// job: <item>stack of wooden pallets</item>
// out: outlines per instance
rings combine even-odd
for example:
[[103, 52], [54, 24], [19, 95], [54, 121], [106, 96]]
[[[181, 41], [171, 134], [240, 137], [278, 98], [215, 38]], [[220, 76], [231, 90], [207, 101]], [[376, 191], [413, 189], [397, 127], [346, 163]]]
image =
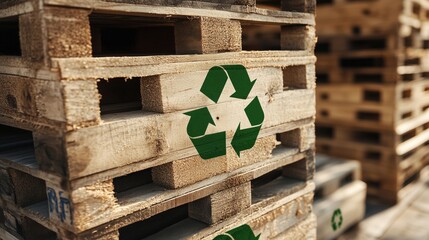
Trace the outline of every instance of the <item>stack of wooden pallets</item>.
[[[314, 117], [315, 113], [314, 0], [285, 0], [277, 6], [265, 8], [266, 3], [253, 0], [157, 1], [113, 0], [21, 0], [0, 2], [0, 196], [0, 239], [211, 239], [246, 224], [262, 239], [298, 239], [315, 236], [315, 218], [312, 212], [314, 159]], [[226, 65], [244, 66], [254, 84], [243, 99], [227, 97], [237, 93], [236, 86], [228, 81], [218, 101], [212, 101], [200, 92], [209, 70], [216, 66], [229, 67]], [[206, 135], [225, 131], [227, 147], [224, 154], [205, 160], [201, 158], [188, 135], [191, 118], [186, 113], [205, 106], [211, 111], [210, 125], [196, 121], [199, 128], [206, 128]], [[235, 132], [253, 125], [246, 117], [246, 107], [257, 96], [263, 110], [263, 121], [254, 148], [236, 152], [238, 145], [231, 145]], [[268, 25], [278, 30], [276, 45], [262, 51], [244, 39], [248, 28]]]
[[387, 0], [365, 1], [343, 1], [332, 0], [319, 2], [317, 20], [319, 41], [315, 51], [318, 57], [317, 72], [318, 89], [317, 94], [317, 121], [318, 151], [340, 157], [360, 160], [362, 164], [363, 179], [368, 185], [368, 193], [390, 202], [398, 201], [403, 194], [401, 190], [417, 176], [421, 168], [428, 163], [429, 117], [429, 64], [429, 5], [428, 1], [412, 0], [391, 1]]
[[366, 184], [360, 180], [361, 176], [360, 162], [355, 161], [333, 158], [326, 155], [318, 154], [316, 157], [316, 172], [314, 179], [316, 186], [314, 205], [314, 211], [317, 217], [318, 222], [317, 229], [317, 238], [321, 240], [328, 239], [334, 239], [339, 236], [351, 227], [359, 223], [365, 217], [365, 212]]

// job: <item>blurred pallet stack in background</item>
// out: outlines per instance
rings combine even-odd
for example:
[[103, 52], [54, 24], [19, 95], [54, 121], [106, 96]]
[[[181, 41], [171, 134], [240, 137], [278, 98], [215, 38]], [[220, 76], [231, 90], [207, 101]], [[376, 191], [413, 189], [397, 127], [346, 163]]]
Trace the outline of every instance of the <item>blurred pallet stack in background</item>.
[[335, 239], [346, 231], [360, 222], [365, 217], [366, 184], [361, 181], [361, 174], [360, 163], [356, 161], [335, 158], [321, 154], [316, 154], [316, 173], [314, 179], [316, 186], [314, 205], [314, 211], [317, 218], [317, 239], [324, 240]]
[[[315, 40], [314, 0], [284, 0], [267, 8], [266, 1], [238, 0], [175, 1], [93, 0], [23, 0], [0, 2], [0, 191], [0, 239], [210, 239], [247, 223], [261, 239], [294, 239], [315, 238], [315, 217], [312, 211], [314, 162], [315, 68], [314, 44]], [[230, 82], [224, 87], [222, 97], [215, 103], [199, 92], [208, 71], [215, 66], [232, 64], [246, 67], [251, 80], [257, 80], [246, 99], [228, 98], [238, 90]], [[189, 138], [187, 128], [190, 117], [185, 113], [206, 106], [210, 109], [212, 121], [205, 134], [226, 132], [227, 154], [206, 160], [201, 159]], [[264, 121], [253, 148], [236, 153], [231, 145], [235, 132], [253, 125], [245, 116], [245, 109], [257, 96], [264, 113]], [[251, 30], [260, 26], [269, 26], [275, 30], [276, 43], [261, 49], [258, 44], [246, 42]]]
[[318, 43], [316, 48], [317, 62], [317, 125], [316, 134], [318, 138], [316, 151], [334, 156], [361, 160], [363, 180], [368, 184], [368, 194], [390, 202], [396, 202], [406, 193], [406, 185], [418, 177], [419, 172], [429, 159], [429, 80], [429, 1], [411, 0], [392, 1], [388, 0], [357, 1], [324, 0], [318, 1], [317, 22]]

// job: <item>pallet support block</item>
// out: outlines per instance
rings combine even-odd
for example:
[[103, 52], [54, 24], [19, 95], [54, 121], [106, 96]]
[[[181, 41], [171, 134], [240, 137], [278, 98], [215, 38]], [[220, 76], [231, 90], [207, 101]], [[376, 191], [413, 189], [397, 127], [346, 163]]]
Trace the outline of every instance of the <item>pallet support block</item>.
[[189, 215], [190, 217], [208, 224], [213, 224], [232, 216], [241, 211], [251, 206], [251, 185], [249, 181], [247, 183], [221, 191], [199, 200], [193, 202], [189, 204]]
[[[63, 176], [68, 176], [68, 163], [66, 150], [64, 145], [64, 141], [63, 134], [59, 132], [54, 132], [50, 133], [34, 131], [33, 134], [34, 143], [35, 151], [35, 156], [38, 163], [40, 169], [45, 171], [49, 173], [52, 173]], [[79, 167], [78, 165], [74, 165], [73, 168]]]
[[251, 149], [241, 152], [241, 157], [238, 157], [234, 150], [231, 147], [227, 148], [227, 155], [218, 157], [212, 159], [204, 160], [199, 155], [178, 160], [155, 167], [152, 170], [153, 182], [167, 188], [174, 189], [186, 186], [191, 184], [223, 173], [232, 171], [241, 167], [249, 165], [258, 161], [262, 161], [270, 157], [276, 143], [274, 136], [269, 136], [257, 140], [254, 147]]
[[313, 179], [315, 168], [314, 153], [315, 152], [311, 151], [306, 154], [306, 158], [302, 160], [293, 163], [282, 168], [282, 173], [284, 177], [288, 177], [301, 180], [305, 180], [305, 181]]
[[316, 78], [315, 69], [314, 65], [309, 64], [307, 65], [290, 66], [283, 68], [283, 89], [285, 90], [298, 89], [314, 89], [316, 86]]
[[[260, 232], [261, 234], [260, 239], [281, 239], [282, 233], [286, 232], [290, 229], [292, 229], [306, 219], [311, 216], [312, 208], [311, 204], [313, 201], [313, 193], [307, 194], [297, 198], [288, 203], [285, 204], [276, 209], [265, 214], [249, 222], [249, 224], [254, 232]], [[297, 238], [284, 238], [287, 239], [299, 239]]]
[[0, 199], [20, 207], [25, 207], [32, 204], [42, 201], [46, 199], [45, 190], [45, 185], [43, 181], [30, 175], [14, 169], [10, 168], [11, 169], [0, 168], [0, 180], [1, 178]]
[[176, 23], [175, 27], [176, 47], [176, 54], [198, 54], [207, 53], [232, 52], [241, 51], [241, 26], [239, 21], [204, 17], [199, 17], [199, 18], [187, 20]]
[[315, 146], [315, 128], [314, 124], [311, 125], [302, 127], [283, 133], [278, 134], [278, 139], [281, 143], [283, 146], [300, 148], [298, 149], [302, 152], [308, 149], [316, 147]]
[[92, 56], [92, 50], [89, 17], [90, 11], [79, 9], [65, 8], [47, 7], [42, 10], [38, 10], [20, 16], [20, 28], [22, 55], [26, 58], [35, 61], [44, 60], [47, 64], [50, 58], [69, 57], [88, 57]]
[[95, 221], [102, 218], [107, 213], [109, 209], [113, 209], [118, 207], [117, 201], [114, 195], [114, 188], [112, 180], [101, 182], [88, 186], [82, 187], [71, 191], [65, 190], [55, 184], [47, 183], [46, 190], [48, 199], [49, 213], [50, 218], [52, 221], [65, 226], [74, 231], [79, 231], [86, 230], [91, 223], [91, 221]]
[[281, 29], [281, 49], [286, 50], [299, 50], [314, 51], [315, 43], [315, 36], [316, 36], [314, 27], [310, 26], [302, 25], [283, 25]]

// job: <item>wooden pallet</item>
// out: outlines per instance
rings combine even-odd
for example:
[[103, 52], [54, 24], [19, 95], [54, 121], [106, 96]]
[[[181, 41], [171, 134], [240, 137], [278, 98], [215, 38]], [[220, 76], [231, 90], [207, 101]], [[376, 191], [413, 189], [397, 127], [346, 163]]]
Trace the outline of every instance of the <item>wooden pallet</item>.
[[424, 81], [418, 81], [393, 85], [369, 84], [350, 84], [320, 85], [317, 91], [318, 111], [319, 123], [327, 123], [338, 122], [368, 129], [384, 129], [389, 130], [406, 123], [417, 117], [427, 115], [426, 111], [429, 107], [429, 85]]
[[429, 149], [427, 146], [427, 139], [421, 139], [424, 134], [420, 133], [396, 146], [386, 146], [372, 142], [370, 138], [365, 138], [360, 141], [343, 139], [339, 140], [331, 139], [318, 135], [317, 147], [317, 151], [323, 153], [342, 158], [353, 159], [359, 160], [362, 165], [362, 175], [363, 179], [368, 185], [368, 194], [378, 197], [388, 202], [394, 202], [399, 200], [401, 196], [400, 191], [403, 189], [417, 177], [420, 170], [425, 166], [429, 164]]
[[[210, 238], [238, 224], [232, 215], [240, 215], [240, 224], [252, 221], [260, 229], [271, 224], [269, 236], [273, 238], [283, 232], [299, 231], [301, 226], [313, 227], [314, 222], [309, 205], [314, 167], [315, 59], [313, 52], [315, 43], [314, 0], [284, 1], [276, 6], [267, 6], [266, 1], [253, 0], [155, 1], [103, 1], [26, 0], [0, 2], [0, 35], [9, 35], [11, 40], [0, 47], [0, 176], [0, 207], [18, 224], [15, 228], [3, 223], [2, 229], [12, 230], [12, 235], [25, 238], [33, 234], [32, 228], [23, 227], [23, 221], [33, 221], [47, 229], [50, 237], [62, 239], [118, 239], [118, 235], [131, 234], [139, 222], [152, 222], [161, 216], [171, 216], [172, 220], [185, 208], [185, 218], [205, 223], [194, 230], [194, 239]], [[209, 126], [205, 134], [216, 133], [221, 127], [230, 143], [240, 120], [242, 128], [251, 126], [242, 110], [254, 97], [258, 97], [264, 110], [265, 119], [254, 148], [242, 152], [239, 158], [228, 143], [226, 155], [205, 161], [200, 158], [186, 132], [189, 118], [183, 113], [204, 106], [209, 107], [217, 128]], [[216, 105], [199, 91], [209, 68], [226, 64], [243, 64], [252, 79], [258, 79], [246, 101], [222, 97]], [[259, 221], [259, 217], [269, 213], [284, 222], [286, 209], [275, 210], [289, 201], [296, 205], [295, 199], [302, 198], [306, 213], [279, 232], [275, 223]], [[265, 49], [254, 47], [242, 38], [253, 29], [267, 25], [276, 29], [276, 46]], [[265, 184], [263, 176], [271, 171], [277, 179]], [[272, 186], [264, 191], [249, 185], [262, 180], [263, 186]], [[225, 96], [235, 93], [233, 86], [227, 85], [223, 91]], [[241, 203], [232, 200], [237, 196], [246, 196]], [[295, 180], [279, 177], [277, 168], [283, 168], [281, 175]], [[314, 231], [308, 230], [303, 236], [310, 236]], [[169, 223], [156, 231], [174, 225]], [[143, 231], [142, 236], [154, 234]], [[277, 191], [274, 197], [268, 190]], [[228, 205], [230, 210], [219, 209]]]
[[[355, 225], [364, 218], [365, 212], [366, 184], [360, 180], [361, 172], [360, 164], [356, 161], [347, 160], [335, 158], [325, 155], [318, 154], [316, 158], [316, 168], [317, 172], [314, 179], [316, 186], [316, 190], [314, 206], [314, 211], [318, 219], [318, 239], [334, 239], [339, 236], [349, 228]], [[337, 229], [333, 229], [331, 222], [333, 214], [339, 208], [342, 215], [342, 223]]]
[[429, 5], [424, 1], [417, 0], [389, 1], [385, 0], [365, 1], [345, 1], [328, 0], [319, 2], [317, 18], [317, 29], [320, 41], [316, 49], [318, 59], [316, 75], [320, 88], [317, 94], [317, 112], [318, 138], [317, 147], [319, 151], [339, 157], [359, 160], [362, 164], [363, 180], [367, 181], [369, 194], [378, 196], [392, 202], [399, 200], [399, 193], [427, 162], [427, 144], [429, 137], [427, 130], [429, 119], [426, 81], [429, 77], [427, 64], [429, 40], [428, 28], [424, 26], [428, 15]]
[[[143, 236], [148, 236], [156, 232], [146, 232], [154, 226], [150, 223], [159, 217], [166, 218], [175, 218], [176, 214], [185, 215], [173, 223], [157, 224], [157, 229], [170, 232], [168, 225], [178, 224], [179, 234], [195, 237], [190, 239], [202, 239], [203, 236], [211, 239], [229, 226], [240, 225], [236, 222], [244, 219], [254, 219], [255, 229], [261, 229], [267, 226], [263, 219], [273, 219], [272, 216], [278, 216], [279, 221], [292, 215], [301, 220], [310, 213], [311, 209], [308, 205], [312, 200], [312, 193], [314, 186], [310, 181], [298, 180], [299, 172], [302, 180], [309, 176], [302, 175], [303, 170], [291, 168], [302, 164], [299, 160], [296, 164], [288, 165], [283, 169], [283, 175], [292, 177], [282, 177], [282, 169], [269, 172], [274, 166], [259, 164], [259, 168], [255, 166], [250, 170], [241, 169], [241, 174], [228, 178], [220, 183], [206, 181], [199, 185], [197, 190], [192, 190], [189, 194], [185, 194], [175, 197], [174, 191], [165, 192], [170, 196], [156, 197], [156, 191], [152, 193], [141, 194], [137, 191], [128, 191], [117, 194], [119, 206], [110, 206], [117, 215], [120, 210], [123, 217], [105, 223], [96, 228], [84, 232], [77, 236], [67, 232], [67, 239], [92, 239], [107, 236], [112, 237], [118, 230], [121, 237], [136, 234]], [[48, 220], [48, 205], [42, 202], [19, 208], [9, 205], [7, 207], [9, 211], [17, 212], [28, 218], [32, 218], [40, 224], [64, 237], [64, 229]], [[101, 196], [93, 189], [87, 189], [88, 193], [92, 195], [93, 203]], [[128, 209], [136, 205], [140, 205], [140, 210], [130, 213]], [[279, 232], [277, 228], [264, 233], [269, 236]], [[287, 226], [281, 226], [285, 231], [294, 224], [295, 219]], [[265, 217], [260, 215], [277, 208], [279, 208]], [[98, 217], [109, 217], [104, 213], [97, 212]], [[210, 194], [213, 189], [225, 189]], [[82, 209], [75, 211], [76, 215], [83, 213]], [[253, 179], [250, 183], [240, 179]], [[150, 198], [146, 197], [145, 201], [141, 201], [145, 195], [150, 195]], [[302, 207], [302, 211], [296, 209], [296, 205]], [[145, 226], [140, 232], [136, 232], [135, 228], [139, 229]], [[190, 230], [182, 232], [184, 226]], [[275, 167], [282, 166], [280, 162]], [[227, 176], [221, 176], [216, 179], [223, 178]], [[283, 205], [291, 201], [290, 205]], [[93, 219], [93, 221], [100, 221], [100, 219]], [[286, 158], [291, 160], [291, 156]], [[143, 193], [143, 188], [139, 191]], [[161, 230], [160, 234], [164, 234]]]

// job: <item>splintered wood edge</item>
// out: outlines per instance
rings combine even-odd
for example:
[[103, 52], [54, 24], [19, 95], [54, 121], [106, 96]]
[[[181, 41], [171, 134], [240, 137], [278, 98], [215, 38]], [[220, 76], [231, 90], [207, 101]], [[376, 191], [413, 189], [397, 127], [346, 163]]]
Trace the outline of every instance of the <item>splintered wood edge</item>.
[[44, 4], [58, 6], [73, 7], [86, 8], [101, 12], [111, 12], [131, 14], [157, 15], [165, 17], [179, 16], [186, 17], [198, 17], [202, 16], [207, 17], [226, 18], [235, 20], [270, 23], [293, 24], [300, 24], [315, 25], [315, 21], [314, 14], [308, 13], [281, 11], [269, 11], [248, 6], [232, 5], [224, 5], [232, 7], [230, 11], [212, 9], [219, 4], [211, 3], [200, 3], [208, 8], [197, 8], [174, 6], [164, 6], [121, 3], [114, 3], [97, 0], [90, 1], [82, 0], [46, 0]]

